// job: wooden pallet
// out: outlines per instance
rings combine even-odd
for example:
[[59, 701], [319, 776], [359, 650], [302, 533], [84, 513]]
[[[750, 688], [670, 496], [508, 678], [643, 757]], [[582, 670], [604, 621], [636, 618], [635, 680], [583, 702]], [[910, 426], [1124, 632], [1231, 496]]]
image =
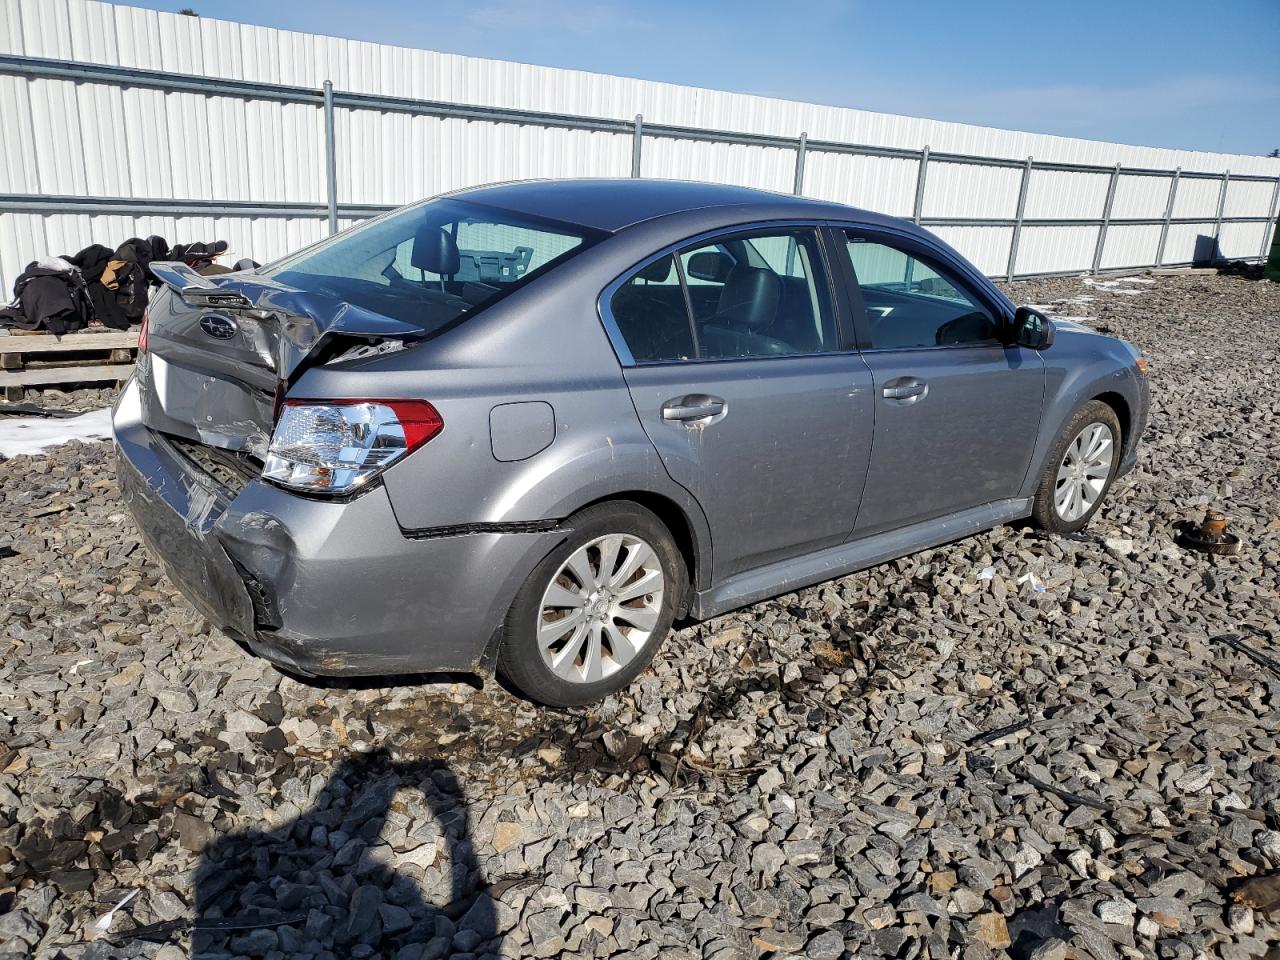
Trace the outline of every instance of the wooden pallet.
[[22, 401], [25, 388], [76, 383], [121, 382], [132, 373], [139, 333], [135, 331], [93, 330], [68, 334], [60, 338], [48, 334], [0, 336], [0, 387], [6, 401]]

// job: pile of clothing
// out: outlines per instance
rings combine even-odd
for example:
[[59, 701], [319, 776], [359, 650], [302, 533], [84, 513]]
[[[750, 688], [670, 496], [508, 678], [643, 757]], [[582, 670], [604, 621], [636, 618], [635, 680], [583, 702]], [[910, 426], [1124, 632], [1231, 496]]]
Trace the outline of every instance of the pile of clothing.
[[152, 287], [160, 285], [149, 269], [153, 261], [181, 260], [198, 271], [225, 272], [214, 260], [228, 249], [225, 241], [178, 244], [171, 248], [165, 238], [155, 235], [145, 238], [132, 237], [114, 250], [96, 243], [71, 256], [46, 257], [30, 262], [15, 282], [13, 303], [0, 309], [0, 326], [12, 326], [28, 330], [45, 330], [58, 336], [97, 323], [119, 330], [140, 322]]

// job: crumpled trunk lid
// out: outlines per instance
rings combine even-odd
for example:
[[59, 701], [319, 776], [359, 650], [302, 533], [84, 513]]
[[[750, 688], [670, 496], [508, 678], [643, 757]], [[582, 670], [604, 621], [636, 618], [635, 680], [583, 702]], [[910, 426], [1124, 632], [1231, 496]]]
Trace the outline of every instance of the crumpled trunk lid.
[[147, 325], [147, 349], [137, 367], [143, 422], [153, 430], [263, 459], [269, 445], [279, 401], [307, 365], [326, 360], [345, 345], [421, 338], [423, 329], [323, 295], [300, 291], [253, 274], [201, 277], [181, 264], [153, 264], [153, 270], [169, 287], [152, 298]]

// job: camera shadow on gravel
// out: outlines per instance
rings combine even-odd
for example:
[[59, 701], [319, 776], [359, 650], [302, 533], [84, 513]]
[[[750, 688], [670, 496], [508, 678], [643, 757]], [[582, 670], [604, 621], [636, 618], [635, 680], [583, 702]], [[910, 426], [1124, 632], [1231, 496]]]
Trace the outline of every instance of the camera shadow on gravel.
[[[317, 775], [305, 786], [309, 805], [293, 818], [269, 831], [249, 831], [222, 836], [206, 848], [195, 875], [196, 928], [192, 934], [191, 955], [197, 958], [265, 955], [352, 957], [384, 956], [407, 960], [458, 955], [492, 943], [497, 934], [494, 905], [473, 848], [470, 817], [461, 784], [447, 763], [439, 760], [397, 764], [382, 750], [346, 758], [326, 777]], [[393, 859], [404, 868], [399, 872], [387, 865]], [[413, 847], [412, 854], [396, 854], [396, 850]]]

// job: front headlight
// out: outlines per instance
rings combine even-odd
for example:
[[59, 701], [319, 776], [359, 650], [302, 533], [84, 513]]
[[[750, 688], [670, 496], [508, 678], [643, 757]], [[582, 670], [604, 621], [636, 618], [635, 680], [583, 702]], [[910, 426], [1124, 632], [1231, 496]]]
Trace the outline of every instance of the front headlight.
[[343, 494], [355, 490], [439, 434], [445, 425], [434, 405], [422, 400], [358, 400], [326, 401], [286, 400], [275, 428], [262, 474], [264, 478], [290, 489], [323, 494]]

